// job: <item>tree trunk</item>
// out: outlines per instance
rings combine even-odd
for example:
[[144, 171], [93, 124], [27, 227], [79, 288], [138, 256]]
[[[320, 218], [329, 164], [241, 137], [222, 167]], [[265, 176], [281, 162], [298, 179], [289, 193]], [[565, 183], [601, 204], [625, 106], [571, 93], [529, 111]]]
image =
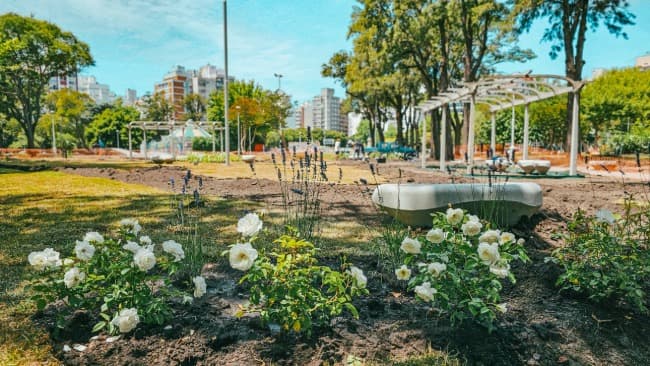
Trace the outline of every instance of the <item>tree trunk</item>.
[[403, 115], [401, 107], [401, 104], [396, 104], [395, 107], [396, 126], [397, 128], [396, 143], [401, 146], [404, 145], [403, 123]]

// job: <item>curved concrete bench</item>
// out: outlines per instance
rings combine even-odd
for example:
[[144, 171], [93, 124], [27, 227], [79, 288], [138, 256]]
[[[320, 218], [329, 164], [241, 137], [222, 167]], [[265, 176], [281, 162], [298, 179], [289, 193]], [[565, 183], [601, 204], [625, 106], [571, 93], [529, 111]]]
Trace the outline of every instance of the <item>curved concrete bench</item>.
[[255, 155], [241, 155], [241, 159], [242, 161], [250, 164], [254, 162], [256, 157]]
[[533, 160], [518, 160], [517, 164], [524, 172], [524, 174], [531, 174], [536, 168], [535, 161]]
[[151, 161], [156, 164], [171, 163], [175, 161], [175, 159], [173, 155], [166, 153], [159, 153], [151, 156]]
[[494, 171], [505, 172], [507, 169], [511, 164], [507, 159], [503, 158], [498, 158], [496, 159], [489, 159], [485, 161], [486, 165], [492, 170]]
[[444, 211], [450, 206], [466, 209], [471, 213], [502, 226], [513, 226], [524, 216], [529, 217], [539, 210], [542, 204], [542, 191], [540, 186], [534, 183], [506, 183], [492, 185], [482, 184], [380, 184], [373, 193], [372, 198], [373, 202], [399, 221], [407, 225], [424, 227], [432, 225], [431, 213], [438, 211]]
[[541, 174], [545, 174], [550, 170], [551, 166], [551, 162], [547, 160], [534, 160], [535, 168], [536, 171]]

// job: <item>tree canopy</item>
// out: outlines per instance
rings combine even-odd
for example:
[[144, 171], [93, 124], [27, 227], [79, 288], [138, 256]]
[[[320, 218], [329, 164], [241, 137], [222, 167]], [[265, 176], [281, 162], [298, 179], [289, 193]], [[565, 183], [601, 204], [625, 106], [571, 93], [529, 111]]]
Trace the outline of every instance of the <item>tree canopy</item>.
[[34, 147], [34, 133], [42, 112], [41, 101], [52, 77], [74, 75], [82, 68], [94, 64], [88, 45], [77, 39], [72, 33], [64, 31], [54, 24], [30, 17], [25, 17], [12, 13], [0, 15], [0, 111], [7, 116], [19, 122], [26, 135], [28, 148]]

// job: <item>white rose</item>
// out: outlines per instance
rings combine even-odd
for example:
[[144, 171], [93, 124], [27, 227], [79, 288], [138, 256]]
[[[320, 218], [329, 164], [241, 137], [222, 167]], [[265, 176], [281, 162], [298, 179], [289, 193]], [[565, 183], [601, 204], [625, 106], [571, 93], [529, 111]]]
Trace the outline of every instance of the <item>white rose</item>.
[[446, 212], [446, 216], [447, 220], [451, 225], [456, 225], [463, 221], [464, 214], [462, 209], [458, 209], [448, 208]]
[[504, 244], [508, 243], [515, 242], [515, 235], [509, 232], [505, 232], [501, 234], [500, 239], [500, 244]]
[[421, 298], [423, 300], [428, 302], [432, 301], [434, 296], [437, 292], [436, 288], [432, 288], [430, 282], [424, 282], [422, 285], [416, 286], [414, 290], [417, 296]]
[[608, 210], [603, 209], [599, 210], [598, 210], [595, 216], [597, 220], [597, 221], [604, 222], [610, 224], [615, 223], [616, 219], [612, 212]]
[[207, 288], [205, 280], [202, 276], [197, 276], [193, 278], [193, 282], [195, 286], [194, 295], [195, 298], [199, 298], [203, 296], [206, 292]]
[[253, 236], [261, 230], [263, 226], [263, 222], [259, 218], [257, 214], [253, 213], [247, 214], [238, 221], [237, 227], [237, 231], [243, 235], [244, 237], [248, 237]]
[[138, 222], [138, 221], [132, 218], [126, 218], [128, 219], [123, 219], [120, 221], [120, 225], [126, 227], [128, 231], [136, 235], [141, 231], [141, 227]]
[[62, 265], [62, 262], [60, 258], [60, 253], [56, 251], [51, 248], [46, 248], [43, 252], [46, 257], [47, 263], [47, 267], [54, 268], [54, 267], [58, 267]]
[[84, 240], [85, 241], [76, 241], [76, 244], [74, 250], [77, 257], [79, 259], [83, 261], [87, 261], [91, 259], [93, 256], [95, 252], [95, 247]]
[[149, 236], [141, 236], [139, 239], [140, 243], [144, 245], [152, 245], [153, 242]]
[[468, 236], [475, 236], [479, 234], [482, 227], [481, 223], [477, 221], [468, 221], [461, 226], [463, 233], [464, 234]]
[[430, 263], [427, 267], [427, 271], [434, 276], [437, 277], [443, 272], [446, 270], [446, 266], [444, 263], [434, 262]]
[[118, 327], [121, 333], [125, 333], [129, 332], [135, 328], [139, 322], [139, 319], [136, 308], [127, 308], [129, 309], [124, 309], [117, 315], [113, 318], [112, 323], [114, 326]]
[[518, 246], [519, 245], [523, 245], [525, 244], [525, 240], [523, 238], [519, 238], [517, 241]]
[[127, 241], [127, 244], [123, 245], [123, 249], [130, 251], [135, 254], [135, 253], [139, 252], [137, 251], [143, 248], [135, 242], [131, 241]]
[[395, 273], [398, 280], [409, 280], [411, 276], [411, 271], [406, 265], [402, 265], [401, 267], [395, 270]]
[[64, 274], [64, 283], [67, 288], [71, 288], [76, 286], [80, 283], [86, 278], [86, 274], [85, 273], [80, 271], [78, 267], [74, 267], [70, 269]]
[[504, 278], [508, 276], [510, 272], [510, 265], [506, 263], [504, 264], [498, 265], [494, 264], [490, 266], [490, 272], [500, 278]]
[[177, 262], [185, 258], [184, 250], [183, 249], [181, 245], [173, 240], [169, 240], [162, 243], [163, 250], [168, 253], [174, 256], [174, 261]]
[[508, 309], [507, 307], [507, 303], [503, 303], [495, 305], [495, 308], [502, 313], [506, 313]]
[[487, 265], [491, 265], [495, 263], [500, 259], [500, 255], [498, 251], [498, 243], [489, 244], [487, 243], [480, 243], [477, 250], [480, 259]]
[[347, 272], [354, 278], [356, 285], [360, 288], [365, 288], [367, 284], [367, 279], [362, 270], [359, 268], [355, 266], [351, 266], [349, 270]]
[[478, 222], [480, 221], [478, 217], [479, 216], [473, 215], [468, 215], [468, 221], [471, 222]]
[[410, 254], [419, 254], [421, 251], [421, 243], [416, 239], [412, 239], [408, 237], [405, 237], [402, 242], [400, 248], [403, 251]]
[[479, 242], [494, 243], [499, 241], [500, 239], [500, 235], [501, 235], [499, 230], [488, 230], [483, 233], [483, 234], [479, 236]]
[[47, 257], [42, 251], [33, 251], [35, 252], [31, 252], [28, 256], [28, 262], [38, 270], [43, 270], [47, 265], [48, 264]]
[[156, 263], [156, 259], [154, 253], [146, 249], [142, 248], [135, 253], [134, 258], [134, 264], [142, 271], [146, 272], [153, 268]]
[[243, 271], [246, 271], [252, 267], [254, 263], [258, 256], [258, 252], [252, 247], [250, 243], [237, 243], [230, 249], [229, 254], [229, 262], [232, 268]]
[[85, 234], [83, 241], [85, 241], [89, 243], [91, 242], [102, 243], [104, 242], [104, 239], [102, 235], [97, 232], [89, 232]]
[[441, 229], [431, 229], [426, 235], [426, 239], [432, 243], [437, 244], [441, 243], [445, 238], [445, 234], [443, 230]]

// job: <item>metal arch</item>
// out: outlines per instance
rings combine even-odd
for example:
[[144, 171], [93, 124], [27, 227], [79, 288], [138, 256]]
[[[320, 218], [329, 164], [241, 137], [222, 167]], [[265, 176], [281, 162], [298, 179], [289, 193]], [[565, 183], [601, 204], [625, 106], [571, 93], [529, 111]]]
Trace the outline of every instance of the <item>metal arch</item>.
[[[419, 109], [424, 113], [431, 111], [452, 103], [470, 103], [470, 132], [468, 139], [468, 151], [470, 151], [470, 160], [473, 160], [473, 132], [471, 128], [474, 124], [473, 119], [476, 117], [472, 110], [477, 102], [490, 106], [490, 112], [495, 113], [501, 110], [524, 104], [526, 105], [566, 93], [574, 93], [574, 104], [572, 114], [572, 134], [569, 175], [577, 175], [578, 137], [578, 125], [579, 107], [577, 103], [578, 93], [585, 86], [585, 81], [577, 81], [561, 75], [543, 74], [532, 75], [528, 74], [493, 75], [487, 76], [475, 82], [460, 83], [461, 88], [452, 88], [448, 91], [418, 105]], [[558, 85], [552, 81], [564, 81], [567, 85]], [[441, 152], [441, 167], [444, 167], [443, 152]], [[520, 98], [510, 98], [506, 103], [505, 98], [516, 95]], [[472, 168], [473, 161], [469, 161], [468, 171]], [[499, 95], [503, 95], [503, 101], [499, 100]]]
[[[223, 140], [223, 132], [225, 128], [222, 121], [195, 121], [189, 120], [184, 122], [182, 121], [170, 120], [168, 121], [133, 121], [128, 123], [127, 126], [129, 134], [129, 158], [132, 158], [132, 145], [131, 130], [134, 128], [138, 128], [142, 130], [144, 135], [144, 141], [146, 142], [146, 130], [167, 131], [173, 133], [174, 129], [179, 127], [183, 129], [193, 125], [203, 126], [204, 125], [211, 127], [212, 131], [213, 153], [215, 149], [216, 130], [220, 132]], [[145, 160], [147, 157], [146, 148], [144, 152]]]

